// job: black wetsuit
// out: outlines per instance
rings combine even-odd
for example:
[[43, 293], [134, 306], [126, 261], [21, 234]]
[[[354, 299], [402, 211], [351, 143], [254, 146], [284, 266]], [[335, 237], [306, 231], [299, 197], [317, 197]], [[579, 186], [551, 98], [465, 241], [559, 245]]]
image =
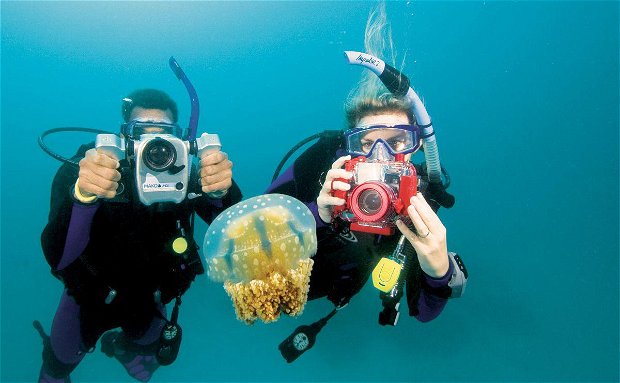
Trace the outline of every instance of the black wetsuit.
[[[44, 366], [56, 371], [55, 376], [61, 376], [73, 369], [81, 359], [82, 352], [92, 348], [103, 332], [120, 326], [131, 339], [140, 339], [153, 327], [154, 318], [160, 317], [166, 303], [183, 294], [197, 275], [204, 272], [193, 236], [193, 216], [195, 212], [209, 224], [221, 211], [241, 200], [242, 195], [235, 182], [222, 199], [212, 199], [205, 195], [186, 200], [179, 204], [163, 203], [143, 206], [130, 191], [124, 193], [129, 202], [117, 202], [101, 199], [92, 204], [82, 204], [73, 198], [72, 193], [78, 174], [78, 168], [63, 164], [53, 180], [49, 221], [42, 233], [42, 248], [54, 274], [62, 280], [66, 288], [51, 331], [51, 350], [44, 350]], [[184, 233], [190, 247], [183, 258], [170, 250], [172, 240]], [[81, 159], [90, 145], [82, 147], [75, 158]], [[79, 326], [79, 332], [70, 327]]]
[[[333, 139], [321, 139], [302, 154], [291, 167], [276, 179], [268, 189], [269, 193], [280, 193], [290, 195], [304, 202], [314, 214], [317, 225], [318, 247], [317, 254], [313, 257], [314, 263], [310, 283], [309, 299], [326, 297], [337, 305], [345, 303], [366, 284], [374, 268], [382, 257], [388, 256], [394, 251], [399, 235], [386, 236], [336, 229], [323, 222], [319, 216], [316, 201], [323, 181], [333, 162], [339, 157], [346, 154], [340, 148], [340, 141]], [[441, 313], [450, 295], [448, 284], [454, 268], [451, 262], [445, 277], [433, 278], [425, 274], [420, 267], [414, 252], [406, 281], [406, 296], [410, 314], [423, 322], [432, 320]], [[424, 175], [423, 168], [416, 166], [420, 175]], [[431, 201], [431, 205], [436, 210], [439, 205]]]

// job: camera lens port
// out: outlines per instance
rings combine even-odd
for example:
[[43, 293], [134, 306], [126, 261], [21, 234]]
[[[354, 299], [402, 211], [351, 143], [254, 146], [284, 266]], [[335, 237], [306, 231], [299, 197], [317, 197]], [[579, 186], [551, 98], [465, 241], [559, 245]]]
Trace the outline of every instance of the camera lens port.
[[394, 193], [390, 187], [380, 182], [370, 181], [357, 186], [352, 190], [349, 202], [351, 210], [355, 216], [362, 221], [371, 222], [377, 222], [387, 218], [392, 214], [394, 210], [392, 205], [395, 198]]
[[152, 170], [158, 172], [162, 172], [167, 170], [174, 165], [176, 161], [177, 153], [172, 143], [160, 137], [156, 137], [146, 144], [143, 151], [143, 159], [146, 166]]
[[367, 189], [362, 191], [359, 195], [357, 202], [360, 209], [367, 215], [375, 215], [381, 208], [384, 203], [380, 195], [377, 190], [373, 189]]

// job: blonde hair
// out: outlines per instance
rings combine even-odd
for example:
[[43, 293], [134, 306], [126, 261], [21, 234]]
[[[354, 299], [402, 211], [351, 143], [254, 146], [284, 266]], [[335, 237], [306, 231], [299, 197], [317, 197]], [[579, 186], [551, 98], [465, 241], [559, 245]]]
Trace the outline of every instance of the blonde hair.
[[[388, 113], [406, 113], [411, 123], [415, 121], [410, 104], [404, 100], [396, 97], [384, 86], [376, 75], [368, 70], [363, 70], [361, 79], [357, 85], [349, 94], [345, 103], [345, 110], [348, 129], [355, 127], [364, 116]], [[366, 24], [364, 46], [366, 53], [380, 58], [390, 65], [395, 66], [396, 56], [392, 36], [391, 26], [387, 20], [386, 5], [384, 1], [380, 1], [370, 12]]]

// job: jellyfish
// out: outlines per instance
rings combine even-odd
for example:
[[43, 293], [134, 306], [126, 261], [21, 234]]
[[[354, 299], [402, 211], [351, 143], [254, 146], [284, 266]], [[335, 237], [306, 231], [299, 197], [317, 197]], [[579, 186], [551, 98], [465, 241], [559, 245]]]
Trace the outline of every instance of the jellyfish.
[[231, 298], [238, 319], [250, 324], [259, 319], [266, 323], [272, 322], [278, 319], [281, 312], [291, 316], [296, 316], [302, 313], [308, 294], [310, 276], [313, 264], [312, 257], [317, 251], [316, 223], [313, 215], [303, 203], [292, 197], [280, 194], [266, 194], [242, 201], [224, 211], [212, 222], [206, 233], [203, 246], [209, 278], [215, 282], [223, 282], [224, 289]]

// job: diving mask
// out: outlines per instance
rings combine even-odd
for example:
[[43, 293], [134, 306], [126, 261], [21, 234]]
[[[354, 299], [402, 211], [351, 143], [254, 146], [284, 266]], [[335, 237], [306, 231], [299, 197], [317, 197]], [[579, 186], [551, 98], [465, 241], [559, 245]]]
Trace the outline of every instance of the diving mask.
[[126, 137], [136, 140], [138, 140], [142, 134], [168, 134], [182, 139], [182, 128], [180, 128], [178, 124], [163, 122], [133, 120], [127, 123], [121, 124], [121, 133]]
[[353, 156], [363, 156], [369, 159], [386, 160], [392, 160], [396, 154], [407, 154], [416, 151], [420, 146], [420, 128], [414, 124], [404, 124], [392, 126], [382, 125], [358, 126], [344, 133], [347, 152]]

